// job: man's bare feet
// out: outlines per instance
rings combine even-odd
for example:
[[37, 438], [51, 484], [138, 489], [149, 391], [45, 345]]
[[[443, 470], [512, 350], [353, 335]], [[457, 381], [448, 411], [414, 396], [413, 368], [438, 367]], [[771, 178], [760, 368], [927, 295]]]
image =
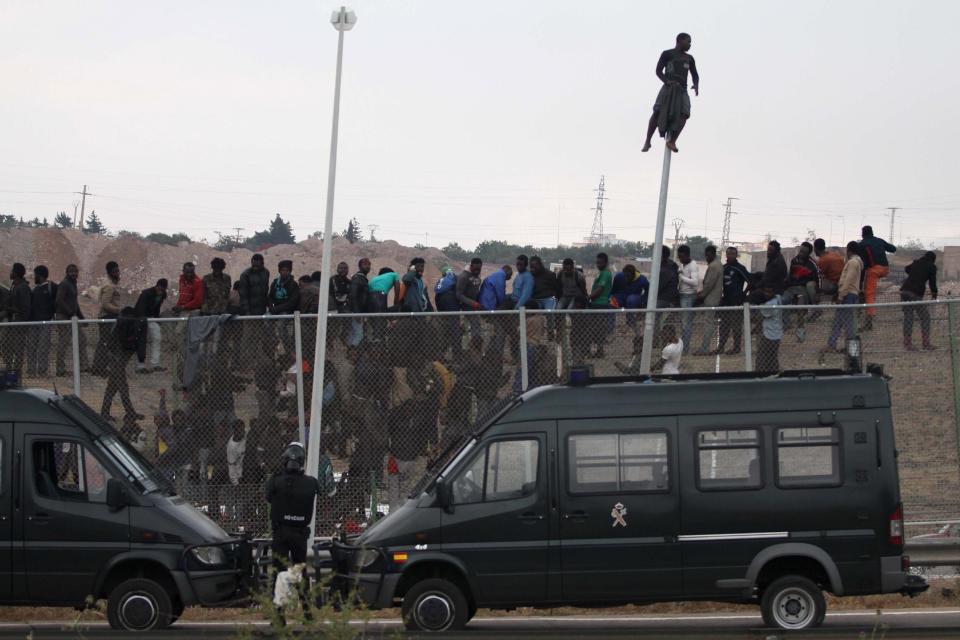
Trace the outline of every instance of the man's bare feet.
[[647, 140], [641, 150], [642, 152], [646, 152], [650, 150], [651, 148], [651, 143]]
[[666, 147], [672, 151], [673, 152], [679, 152], [679, 150], [676, 145], [672, 140], [668, 140], [666, 143]]

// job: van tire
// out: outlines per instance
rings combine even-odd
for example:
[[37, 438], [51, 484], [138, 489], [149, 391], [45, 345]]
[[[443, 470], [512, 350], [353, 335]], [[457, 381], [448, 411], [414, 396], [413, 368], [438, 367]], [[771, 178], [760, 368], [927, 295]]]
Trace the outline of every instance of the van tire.
[[172, 623], [174, 610], [170, 595], [162, 586], [153, 580], [142, 578], [134, 578], [122, 582], [111, 591], [108, 598], [107, 617], [112, 629], [139, 632], [164, 629]]
[[802, 576], [791, 575], [779, 578], [765, 588], [761, 600], [761, 612], [764, 623], [768, 626], [788, 630], [808, 629], [820, 626], [825, 618], [826, 604], [822, 591], [812, 580]]
[[469, 605], [465, 596], [458, 586], [448, 580], [440, 578], [429, 578], [416, 583], [405, 593], [402, 604], [402, 615], [406, 629], [411, 631], [438, 632], [462, 629], [468, 621]]

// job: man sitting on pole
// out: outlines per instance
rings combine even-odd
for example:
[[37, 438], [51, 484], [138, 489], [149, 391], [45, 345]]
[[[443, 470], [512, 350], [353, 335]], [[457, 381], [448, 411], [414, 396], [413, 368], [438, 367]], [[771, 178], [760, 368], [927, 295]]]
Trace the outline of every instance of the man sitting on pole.
[[679, 33], [676, 39], [676, 47], [662, 52], [656, 68], [656, 75], [664, 83], [657, 97], [649, 123], [643, 152], [649, 151], [653, 134], [658, 128], [661, 137], [666, 137], [666, 147], [674, 152], [678, 152], [676, 142], [691, 112], [691, 104], [687, 89], [687, 77], [688, 71], [693, 80], [692, 89], [699, 96], [699, 78], [694, 59], [688, 52], [691, 46], [691, 36], [685, 33]]

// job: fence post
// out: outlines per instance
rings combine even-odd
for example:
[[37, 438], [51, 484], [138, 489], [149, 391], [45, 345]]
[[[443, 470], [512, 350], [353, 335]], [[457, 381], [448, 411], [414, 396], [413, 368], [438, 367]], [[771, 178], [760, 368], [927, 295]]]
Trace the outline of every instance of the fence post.
[[526, 323], [526, 311], [524, 307], [521, 307], [518, 314], [519, 320], [519, 335], [520, 355], [521, 377], [521, 392], [527, 392], [529, 382], [528, 365], [527, 342]]
[[81, 371], [79, 332], [79, 324], [77, 316], [73, 316], [71, 320], [72, 361], [73, 377], [73, 394], [79, 397], [81, 393], [80, 375]]
[[298, 422], [299, 432], [299, 442], [305, 443], [305, 415], [303, 357], [302, 342], [301, 320], [300, 311], [295, 311], [294, 316], [295, 348], [296, 358], [296, 373]]
[[957, 438], [958, 466], [960, 466], [960, 352], [958, 352], [958, 341], [957, 332], [959, 328], [957, 321], [955, 308], [957, 304], [953, 301], [947, 302], [948, 318], [948, 324], [952, 371], [952, 378], [954, 401], [954, 415]]
[[752, 343], [752, 334], [750, 308], [752, 306], [748, 303], [744, 303], [743, 308], [743, 343], [745, 362], [745, 371], [750, 372], [754, 370], [753, 362]]

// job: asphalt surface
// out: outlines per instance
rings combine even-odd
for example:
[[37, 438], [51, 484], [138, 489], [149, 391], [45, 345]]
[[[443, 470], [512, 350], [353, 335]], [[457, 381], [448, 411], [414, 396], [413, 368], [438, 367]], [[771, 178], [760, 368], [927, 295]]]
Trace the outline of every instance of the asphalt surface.
[[[474, 619], [463, 632], [423, 636], [430, 638], [457, 638], [469, 640], [487, 638], [595, 638], [618, 637], [667, 639], [708, 638], [769, 640], [815, 638], [819, 640], [873, 638], [877, 640], [893, 638], [901, 639], [960, 638], [960, 609], [933, 609], [929, 610], [897, 610], [882, 612], [829, 612], [822, 628], [806, 632], [785, 634], [776, 630], [763, 628], [759, 615], [740, 614], [636, 616], [511, 617]], [[133, 638], [140, 637], [156, 640], [185, 640], [189, 638], [213, 638], [268, 637], [272, 635], [266, 624], [240, 625], [224, 623], [178, 623], [166, 631], [148, 634], [132, 634], [111, 631], [104, 623], [73, 628], [53, 623], [0, 623], [0, 638], [63, 639]], [[402, 630], [399, 620], [379, 620], [367, 624], [364, 638], [396, 638]], [[416, 638], [416, 634], [404, 634], [403, 637]], [[317, 633], [303, 636], [317, 637]]]

